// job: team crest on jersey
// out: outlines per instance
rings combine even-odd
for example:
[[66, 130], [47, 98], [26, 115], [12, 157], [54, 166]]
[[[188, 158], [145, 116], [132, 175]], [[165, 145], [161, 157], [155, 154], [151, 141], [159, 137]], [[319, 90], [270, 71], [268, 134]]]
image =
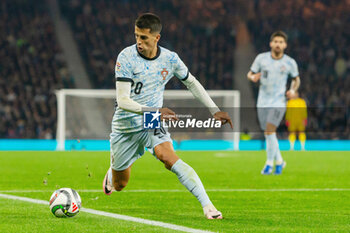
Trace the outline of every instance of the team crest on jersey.
[[287, 68], [283, 65], [280, 67], [280, 70], [282, 73], [285, 72]]
[[163, 68], [162, 72], [161, 70], [161, 74], [163, 78], [163, 80], [165, 80], [168, 74], [168, 70], [167, 72], [166, 68]]
[[116, 69], [115, 67], [116, 71], [120, 71], [121, 69], [121, 64], [118, 62], [116, 62]]

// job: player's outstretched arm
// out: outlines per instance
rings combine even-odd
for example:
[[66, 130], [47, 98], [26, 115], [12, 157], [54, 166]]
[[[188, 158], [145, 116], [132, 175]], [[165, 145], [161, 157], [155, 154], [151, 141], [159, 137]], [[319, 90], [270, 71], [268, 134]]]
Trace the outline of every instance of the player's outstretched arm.
[[230, 123], [232, 129], [233, 127], [232, 122], [229, 115], [225, 112], [221, 112], [220, 110], [211, 98], [204, 88], [199, 82], [193, 75], [189, 73], [188, 77], [186, 80], [182, 81], [190, 91], [196, 99], [197, 99], [201, 102], [207, 107], [208, 107], [211, 113], [214, 117], [216, 120], [220, 120], [223, 124]]
[[254, 73], [251, 71], [249, 71], [247, 75], [247, 78], [251, 81], [255, 83], [259, 81], [261, 76], [261, 75], [260, 71], [259, 73]]

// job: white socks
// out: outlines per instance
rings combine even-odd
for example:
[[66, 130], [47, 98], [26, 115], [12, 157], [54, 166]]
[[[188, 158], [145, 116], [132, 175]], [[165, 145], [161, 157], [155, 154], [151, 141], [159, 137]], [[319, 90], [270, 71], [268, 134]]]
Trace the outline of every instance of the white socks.
[[175, 173], [182, 184], [196, 197], [203, 207], [212, 204], [208, 196], [200, 179], [194, 169], [180, 159], [171, 167], [171, 171]]
[[281, 164], [283, 161], [279, 148], [278, 140], [275, 133], [268, 135], [265, 134], [266, 142], [266, 147], [267, 159], [266, 164], [272, 166], [273, 166], [274, 160], [275, 160], [277, 165]]
[[278, 146], [277, 151], [275, 158], [275, 161], [276, 165], [279, 165], [283, 163], [283, 159], [279, 148], [278, 141], [277, 144], [277, 148]]

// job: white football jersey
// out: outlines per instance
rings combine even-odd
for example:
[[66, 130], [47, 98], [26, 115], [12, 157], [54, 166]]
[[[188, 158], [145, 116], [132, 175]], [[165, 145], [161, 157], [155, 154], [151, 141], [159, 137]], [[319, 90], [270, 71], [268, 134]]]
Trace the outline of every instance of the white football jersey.
[[261, 72], [260, 85], [258, 99], [257, 103], [257, 107], [286, 107], [286, 86], [288, 78], [295, 78], [299, 75], [298, 68], [297, 64], [294, 59], [285, 54], [284, 54], [282, 58], [277, 60], [271, 57], [271, 52], [266, 52], [258, 55], [255, 59], [250, 69], [253, 73], [257, 73]]
[[[188, 69], [176, 53], [162, 47], [158, 46], [157, 55], [151, 59], [145, 57], [137, 51], [136, 43], [135, 44], [124, 49], [118, 56], [115, 68], [115, 75], [116, 81], [126, 81], [132, 83], [130, 98], [140, 104], [150, 107], [161, 108], [163, 105], [163, 97], [165, 86], [170, 79], [175, 76], [181, 80], [186, 80], [189, 74]], [[139, 131], [143, 129], [143, 116], [126, 111], [118, 107], [116, 107], [112, 122], [112, 132], [120, 132], [127, 133]]]

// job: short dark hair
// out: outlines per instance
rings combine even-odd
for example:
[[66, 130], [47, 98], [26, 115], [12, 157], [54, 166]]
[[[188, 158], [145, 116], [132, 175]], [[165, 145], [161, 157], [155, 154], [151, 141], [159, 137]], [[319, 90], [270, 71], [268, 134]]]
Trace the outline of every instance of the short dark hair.
[[287, 34], [283, 31], [279, 30], [280, 31], [276, 31], [271, 35], [270, 40], [271, 41], [276, 37], [280, 37], [284, 38], [285, 42], [287, 42], [288, 38]]
[[160, 19], [157, 15], [150, 13], [145, 13], [141, 15], [136, 19], [135, 26], [136, 26], [141, 29], [150, 29], [151, 34], [153, 32], [155, 32], [160, 33], [162, 29], [162, 25]]

